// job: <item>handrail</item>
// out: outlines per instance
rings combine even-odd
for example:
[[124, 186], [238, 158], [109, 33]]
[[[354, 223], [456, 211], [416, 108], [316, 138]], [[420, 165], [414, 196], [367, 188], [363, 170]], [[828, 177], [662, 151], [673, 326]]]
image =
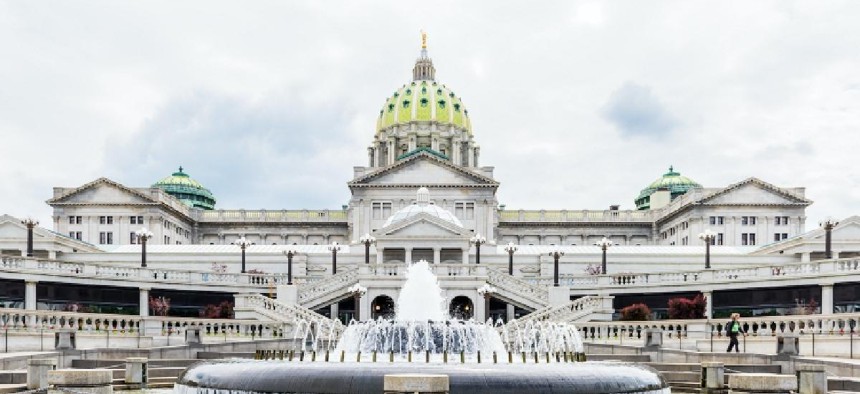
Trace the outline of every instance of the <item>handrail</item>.
[[547, 287], [540, 286], [532, 284], [527, 281], [500, 271], [496, 269], [488, 267], [487, 271], [488, 275], [488, 284], [504, 291], [512, 293], [516, 296], [528, 299], [537, 305], [543, 306], [547, 305], [549, 297]]
[[537, 310], [527, 315], [509, 322], [507, 324], [523, 325], [531, 321], [573, 322], [575, 320], [593, 312], [601, 307], [602, 297], [592, 296], [586, 296], [561, 305], [548, 306]]

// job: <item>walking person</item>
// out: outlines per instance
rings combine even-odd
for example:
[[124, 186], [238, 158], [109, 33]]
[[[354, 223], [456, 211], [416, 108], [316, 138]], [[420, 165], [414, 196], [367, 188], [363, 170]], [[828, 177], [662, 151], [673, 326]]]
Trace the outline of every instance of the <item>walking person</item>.
[[727, 352], [731, 352], [733, 347], [738, 354], [739, 352], [739, 344], [738, 337], [741, 333], [745, 337], [747, 334], [742, 325], [739, 321], [740, 316], [739, 313], [731, 313], [731, 320], [726, 326], [726, 332], [730, 340]]

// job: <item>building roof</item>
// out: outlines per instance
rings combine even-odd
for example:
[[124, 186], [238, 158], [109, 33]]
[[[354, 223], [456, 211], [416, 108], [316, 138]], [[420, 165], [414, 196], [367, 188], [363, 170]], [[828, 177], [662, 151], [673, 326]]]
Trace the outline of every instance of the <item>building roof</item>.
[[417, 215], [424, 213], [438, 218], [462, 228], [463, 226], [459, 219], [454, 216], [451, 212], [435, 205], [429, 200], [429, 190], [422, 186], [417, 193], [417, 198], [415, 203], [399, 210], [389, 217], [383, 226], [383, 228], [408, 219]]
[[667, 190], [671, 193], [671, 197], [674, 198], [687, 192], [688, 190], [702, 187], [700, 184], [687, 177], [683, 176], [678, 172], [674, 170], [673, 166], [669, 166], [669, 170], [642, 190], [635, 200], [638, 209], [648, 209], [650, 206], [646, 198], [658, 190]]
[[180, 165], [179, 170], [153, 184], [152, 187], [159, 188], [172, 195], [184, 203], [189, 206], [206, 210], [210, 210], [214, 209], [216, 201], [212, 193], [200, 183], [189, 176], [188, 174], [183, 172], [183, 169]]
[[[240, 253], [239, 246], [230, 244], [224, 245], [204, 245], [198, 244], [176, 245], [165, 245], [147, 244], [147, 254], [211, 254]], [[328, 254], [332, 253], [326, 248], [330, 245], [251, 245], [246, 248], [246, 254], [279, 254], [290, 249], [298, 251], [301, 254]], [[140, 253], [141, 249], [140, 245], [122, 245], [106, 250], [109, 253]], [[350, 253], [350, 245], [339, 245], [341, 248], [340, 253]]]
[[[615, 245], [608, 249], [608, 254], [617, 255], [701, 255], [704, 259], [704, 247], [700, 246], [656, 245], [644, 245], [640, 246], [628, 245]], [[712, 246], [710, 250], [711, 255], [747, 255], [757, 250], [757, 246]], [[574, 246], [570, 245], [566, 246], [557, 246], [567, 255], [584, 255], [601, 254], [602, 250], [599, 246], [591, 245], [578, 245]], [[558, 247], [553, 245], [517, 245], [517, 253], [527, 254], [531, 255], [548, 254]], [[501, 254], [507, 254], [504, 250], [505, 244], [496, 245], [496, 253]]]

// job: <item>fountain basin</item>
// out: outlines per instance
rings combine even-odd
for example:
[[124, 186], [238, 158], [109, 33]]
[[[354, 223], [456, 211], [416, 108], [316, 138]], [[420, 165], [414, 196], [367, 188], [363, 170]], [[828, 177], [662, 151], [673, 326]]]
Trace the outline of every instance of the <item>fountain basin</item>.
[[668, 393], [668, 385], [656, 371], [646, 366], [628, 363], [600, 362], [532, 364], [429, 364], [395, 362], [361, 363], [342, 363], [334, 362], [296, 363], [281, 361], [234, 361], [202, 362], [189, 368], [180, 377], [173, 391], [178, 394], [192, 394], [228, 390], [232, 392], [261, 393], [306, 393], [329, 394], [352, 393], [382, 393], [385, 375], [411, 373], [449, 375], [451, 393], [499, 394], [532, 393], [549, 393], [553, 392], [603, 394], [618, 393]]

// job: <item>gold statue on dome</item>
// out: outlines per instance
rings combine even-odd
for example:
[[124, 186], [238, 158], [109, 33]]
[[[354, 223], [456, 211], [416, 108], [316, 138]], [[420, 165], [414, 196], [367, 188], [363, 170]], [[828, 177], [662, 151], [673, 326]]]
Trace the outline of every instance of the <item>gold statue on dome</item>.
[[425, 31], [421, 30], [421, 41], [422, 49], [426, 49], [427, 47], [427, 34]]

